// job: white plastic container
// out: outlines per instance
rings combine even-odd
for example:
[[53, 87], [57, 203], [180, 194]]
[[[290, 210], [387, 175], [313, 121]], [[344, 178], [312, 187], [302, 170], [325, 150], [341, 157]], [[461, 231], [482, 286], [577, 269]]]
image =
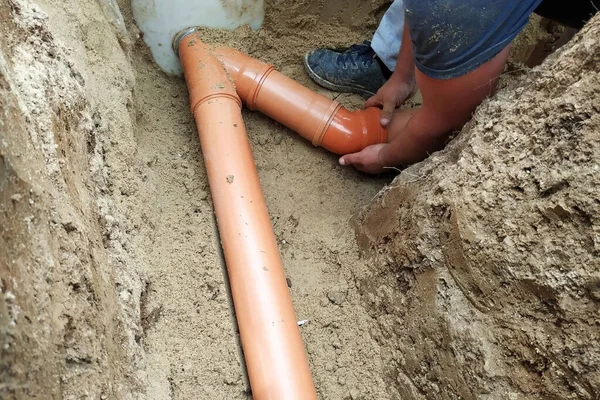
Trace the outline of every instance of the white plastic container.
[[155, 60], [161, 69], [169, 74], [178, 75], [182, 72], [178, 57], [172, 49], [171, 43], [175, 35], [183, 29], [195, 26], [202, 26], [211, 28], [232, 29], [248, 24], [254, 29], [259, 29], [263, 23], [264, 15], [264, 0], [132, 0], [132, 7], [135, 20], [138, 26], [144, 34], [144, 41], [150, 48]]

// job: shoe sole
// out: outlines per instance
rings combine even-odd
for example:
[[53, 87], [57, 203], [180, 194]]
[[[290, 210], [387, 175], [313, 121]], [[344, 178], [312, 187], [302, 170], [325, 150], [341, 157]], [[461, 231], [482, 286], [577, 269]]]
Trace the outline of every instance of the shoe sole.
[[324, 79], [315, 73], [309, 65], [308, 58], [311, 52], [307, 52], [304, 57], [304, 66], [307, 73], [311, 79], [321, 86], [325, 88], [336, 92], [345, 93], [354, 93], [360, 95], [366, 99], [376, 94], [363, 88], [357, 86], [347, 85], [341, 85], [333, 83]]

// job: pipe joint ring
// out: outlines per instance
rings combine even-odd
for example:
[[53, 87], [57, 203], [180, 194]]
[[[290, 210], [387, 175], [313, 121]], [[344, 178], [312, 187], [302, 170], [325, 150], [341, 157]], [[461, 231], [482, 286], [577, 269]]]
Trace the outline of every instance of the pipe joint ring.
[[313, 136], [312, 140], [312, 144], [318, 148], [321, 144], [326, 132], [331, 124], [331, 123], [337, 112], [341, 107], [340, 103], [336, 101], [332, 101], [330, 105], [325, 114], [325, 116], [320, 122], [318, 127]]
[[246, 102], [248, 109], [255, 110], [258, 97], [265, 81], [268, 77], [275, 69], [272, 65], [264, 64], [255, 77], [250, 88]]
[[172, 43], [172, 47], [177, 56], [179, 57], [179, 46], [182, 41], [188, 36], [198, 31], [198, 27], [188, 27], [178, 32], [174, 37]]
[[195, 115], [196, 111], [204, 104], [209, 101], [219, 99], [226, 99], [233, 100], [241, 109], [242, 105], [240, 98], [238, 96], [227, 93], [214, 93], [209, 95], [202, 98], [198, 101], [195, 104], [192, 108], [192, 114]]

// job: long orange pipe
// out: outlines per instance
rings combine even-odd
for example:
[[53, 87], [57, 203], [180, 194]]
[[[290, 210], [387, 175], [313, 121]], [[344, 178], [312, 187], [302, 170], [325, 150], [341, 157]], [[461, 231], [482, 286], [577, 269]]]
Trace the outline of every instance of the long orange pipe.
[[359, 151], [372, 144], [384, 143], [388, 141], [387, 131], [380, 124], [381, 111], [377, 108], [371, 108], [350, 112], [337, 102], [316, 93], [280, 73], [271, 66], [234, 49], [223, 47], [215, 50], [216, 55], [232, 78], [236, 86], [237, 93], [250, 109], [260, 111], [296, 132], [316, 146], [322, 147], [336, 154], [346, 154]]
[[261, 400], [313, 400], [317, 397], [280, 257], [241, 114], [241, 101], [225, 71], [211, 49], [191, 35], [180, 38], [179, 53], [190, 94], [191, 109], [197, 124], [226, 263], [245, 361], [254, 399]]

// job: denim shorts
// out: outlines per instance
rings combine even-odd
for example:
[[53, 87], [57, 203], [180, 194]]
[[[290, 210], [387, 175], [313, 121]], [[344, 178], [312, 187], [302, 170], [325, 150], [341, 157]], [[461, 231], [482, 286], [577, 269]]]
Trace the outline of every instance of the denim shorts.
[[405, 0], [405, 16], [411, 35], [415, 65], [426, 75], [435, 79], [451, 79], [467, 74], [493, 58], [504, 49], [527, 24], [530, 15], [543, 0]]

